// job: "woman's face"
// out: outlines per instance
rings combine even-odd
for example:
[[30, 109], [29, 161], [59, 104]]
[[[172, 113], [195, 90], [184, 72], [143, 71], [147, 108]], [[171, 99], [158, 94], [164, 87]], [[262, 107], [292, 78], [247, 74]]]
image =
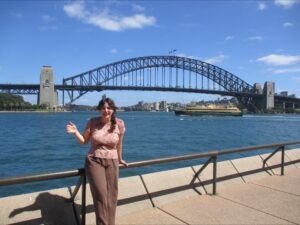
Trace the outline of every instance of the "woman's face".
[[114, 111], [113, 108], [112, 108], [107, 104], [109, 103], [104, 103], [104, 104], [100, 111], [103, 118], [110, 119], [110, 118]]

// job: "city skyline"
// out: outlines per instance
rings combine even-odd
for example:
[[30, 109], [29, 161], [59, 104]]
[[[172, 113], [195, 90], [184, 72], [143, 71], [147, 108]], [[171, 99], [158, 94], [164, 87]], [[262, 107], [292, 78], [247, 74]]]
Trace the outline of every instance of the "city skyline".
[[[153, 1], [13, 1], [0, 1], [0, 27], [2, 31], [0, 38], [0, 83], [39, 83], [40, 71], [43, 65], [53, 66], [55, 84], [61, 84], [63, 78], [76, 75], [107, 64], [134, 57], [153, 55], [174, 55], [193, 58], [216, 65], [232, 73], [252, 85], [257, 82], [263, 84], [267, 81], [275, 82], [276, 92], [286, 91], [300, 97], [300, 47], [298, 43], [300, 38], [300, 13], [300, 1], [292, 0], [276, 0], [272, 1]], [[182, 93], [133, 91], [105, 91], [88, 93], [77, 100], [74, 104], [96, 105], [103, 94], [114, 99], [119, 106], [131, 105], [142, 100], [149, 102], [166, 100], [170, 102], [185, 102], [215, 99], [220, 96], [215, 95], [193, 94]], [[25, 100], [36, 103], [36, 96], [24, 96]]]

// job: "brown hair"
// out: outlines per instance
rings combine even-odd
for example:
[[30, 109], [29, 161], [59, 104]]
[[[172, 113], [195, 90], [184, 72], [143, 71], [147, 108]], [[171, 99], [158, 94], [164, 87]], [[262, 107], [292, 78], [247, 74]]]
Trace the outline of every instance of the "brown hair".
[[110, 108], [113, 109], [113, 114], [111, 116], [111, 126], [109, 130], [110, 133], [114, 131], [116, 124], [116, 115], [115, 117], [117, 107], [116, 106], [113, 100], [109, 98], [104, 97], [104, 99], [103, 97], [101, 101], [100, 99], [98, 106], [97, 107], [98, 110], [101, 110], [106, 102]]

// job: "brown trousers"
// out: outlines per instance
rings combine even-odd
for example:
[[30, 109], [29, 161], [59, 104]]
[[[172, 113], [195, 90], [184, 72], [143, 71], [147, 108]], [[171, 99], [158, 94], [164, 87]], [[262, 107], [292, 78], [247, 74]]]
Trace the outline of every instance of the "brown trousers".
[[86, 162], [85, 166], [88, 178], [90, 183], [90, 187], [94, 203], [96, 218], [96, 225], [115, 225], [115, 218], [117, 203], [118, 187], [119, 167], [117, 159], [105, 159], [93, 157], [88, 155], [86, 158]]

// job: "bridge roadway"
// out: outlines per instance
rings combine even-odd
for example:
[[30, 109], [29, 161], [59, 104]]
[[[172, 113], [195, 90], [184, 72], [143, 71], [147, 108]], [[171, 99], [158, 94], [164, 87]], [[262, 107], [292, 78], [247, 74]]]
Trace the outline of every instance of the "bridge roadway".
[[[164, 91], [181, 92], [200, 93], [215, 94], [231, 96], [236, 96], [246, 94], [243, 93], [232, 91], [206, 90], [206, 89], [185, 88], [175, 87], [167, 87], [145, 86], [127, 86], [95, 85], [54, 85], [55, 90], [66, 91], [93, 91], [116, 90], [129, 90], [152, 91]], [[0, 90], [5, 91], [12, 93], [19, 94], [38, 94], [40, 86], [39, 84], [0, 84]], [[262, 96], [260, 94], [252, 93], [246, 93], [249, 96], [258, 97]]]
[[[156, 86], [151, 87], [131, 86], [99, 86], [91, 85], [93, 86], [85, 85], [55, 85], [55, 90], [66, 91], [93, 91], [116, 90], [125, 90], [148, 91], [163, 91], [182, 92], [197, 93], [212, 94], [216, 94], [226, 96], [236, 96], [234, 97], [246, 95], [250, 97], [259, 98], [263, 98], [263, 95], [254, 93], [245, 93], [230, 91], [224, 91], [200, 89], [187, 88], [169, 87], [154, 87]], [[40, 86], [39, 84], [0, 84], [0, 92], [6, 92], [14, 94], [38, 94]], [[275, 101], [291, 103], [300, 104], [300, 98], [296, 98], [274, 95]]]
[[[218, 176], [217, 195], [212, 195], [212, 166], [208, 166], [200, 175], [194, 185], [190, 185], [191, 180], [200, 166], [189, 167], [124, 178], [119, 180], [119, 198], [117, 212], [117, 224], [230, 224], [300, 224], [300, 148], [291, 150], [285, 151], [285, 175], [281, 177], [278, 166], [281, 160], [280, 153], [276, 153], [263, 170], [262, 162], [269, 154], [258, 155], [245, 158], [235, 159], [218, 163]], [[75, 199], [75, 205], [66, 200], [71, 196], [67, 187], [46, 192], [32, 193], [23, 195], [8, 197], [0, 199], [0, 224], [28, 225], [47, 224], [76, 224], [76, 215], [80, 210], [80, 198]], [[95, 224], [91, 194], [87, 191], [87, 217], [86, 224]]]

